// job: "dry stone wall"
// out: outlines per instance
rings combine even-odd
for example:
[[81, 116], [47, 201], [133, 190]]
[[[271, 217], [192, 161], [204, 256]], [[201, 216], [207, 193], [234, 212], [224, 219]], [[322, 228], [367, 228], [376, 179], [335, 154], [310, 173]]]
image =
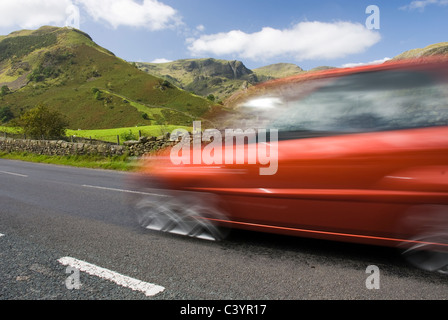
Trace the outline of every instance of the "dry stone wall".
[[146, 153], [174, 145], [174, 142], [169, 141], [169, 136], [162, 136], [160, 137], [142, 137], [137, 141], [126, 141], [121, 145], [101, 143], [99, 144], [81, 143], [69, 142], [61, 140], [36, 140], [24, 139], [0, 138], [0, 152], [26, 152], [41, 155], [94, 155], [113, 156], [126, 154], [130, 156], [140, 156]]

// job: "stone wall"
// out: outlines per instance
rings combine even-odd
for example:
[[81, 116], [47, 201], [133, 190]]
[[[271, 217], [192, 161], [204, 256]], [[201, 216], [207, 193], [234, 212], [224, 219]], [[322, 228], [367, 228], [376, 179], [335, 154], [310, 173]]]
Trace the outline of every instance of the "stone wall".
[[155, 151], [173, 146], [177, 142], [173, 142], [169, 140], [169, 133], [168, 135], [157, 137], [142, 137], [137, 141], [125, 141], [123, 144], [130, 156], [140, 156], [151, 151]]
[[162, 136], [160, 137], [142, 137], [137, 141], [127, 141], [122, 144], [124, 145], [108, 144], [105, 143], [101, 144], [77, 143], [60, 140], [36, 140], [24, 139], [0, 138], [0, 152], [27, 152], [42, 155], [96, 155], [111, 156], [127, 154], [130, 156], [140, 156], [146, 153], [174, 145], [174, 142], [169, 141], [169, 136]]

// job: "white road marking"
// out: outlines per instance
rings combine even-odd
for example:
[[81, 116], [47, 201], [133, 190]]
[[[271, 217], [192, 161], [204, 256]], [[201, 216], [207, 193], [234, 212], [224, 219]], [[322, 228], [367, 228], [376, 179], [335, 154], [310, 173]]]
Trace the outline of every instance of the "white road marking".
[[145, 282], [126, 276], [120, 274], [116, 272], [103, 268], [97, 266], [71, 257], [64, 257], [57, 260], [63, 265], [72, 267], [89, 274], [95, 276], [111, 281], [121, 286], [129, 288], [135, 291], [143, 292], [146, 296], [151, 297], [165, 290], [165, 288], [161, 286]]
[[147, 195], [158, 196], [163, 197], [167, 197], [167, 195], [157, 194], [153, 193], [149, 193], [145, 192], [137, 191], [122, 189], [105, 187], [88, 185], [82, 185], [82, 187], [94, 188], [96, 189], [107, 190], [112, 191], [129, 193]]
[[28, 175], [26, 175], [15, 173], [10, 172], [6, 171], [0, 171], [0, 173], [11, 175], [22, 177], [28, 177]]
[[6, 236], [5, 235], [0, 233], [0, 237]]

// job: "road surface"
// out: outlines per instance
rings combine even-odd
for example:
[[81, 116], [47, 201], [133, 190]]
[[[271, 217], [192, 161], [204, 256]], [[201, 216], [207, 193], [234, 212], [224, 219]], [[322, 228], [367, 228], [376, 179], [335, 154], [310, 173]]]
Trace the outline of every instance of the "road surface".
[[[0, 300], [28, 299], [73, 300], [81, 299], [160, 300], [261, 300], [384, 300], [443, 300], [448, 298], [448, 276], [419, 270], [407, 264], [394, 249], [323, 241], [239, 231], [234, 231], [224, 241], [215, 242], [189, 238], [142, 229], [138, 224], [127, 200], [131, 191], [126, 181], [127, 173], [102, 170], [84, 169], [7, 160], [0, 160]], [[192, 308], [172, 311], [196, 312]]]

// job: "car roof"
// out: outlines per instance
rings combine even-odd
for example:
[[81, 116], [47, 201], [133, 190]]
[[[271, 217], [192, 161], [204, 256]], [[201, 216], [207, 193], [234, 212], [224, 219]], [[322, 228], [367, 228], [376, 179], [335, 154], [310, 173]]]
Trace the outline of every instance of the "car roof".
[[392, 60], [387, 61], [381, 64], [357, 66], [358, 67], [335, 68], [318, 71], [308, 72], [301, 74], [273, 80], [260, 84], [262, 86], [275, 86], [284, 83], [288, 83], [301, 82], [307, 80], [322, 78], [342, 76], [358, 73], [399, 69], [415, 69], [413, 70], [421, 69], [423, 70], [444, 67], [448, 67], [448, 56], [442, 55], [438, 55], [430, 57], [410, 59]]

